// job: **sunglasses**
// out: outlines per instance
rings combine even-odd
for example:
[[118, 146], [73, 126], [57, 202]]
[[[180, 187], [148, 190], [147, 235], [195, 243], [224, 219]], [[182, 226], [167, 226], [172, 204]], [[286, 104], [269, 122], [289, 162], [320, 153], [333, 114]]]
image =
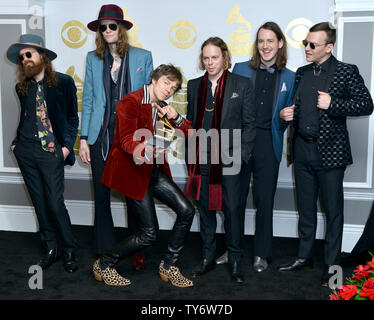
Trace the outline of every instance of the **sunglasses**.
[[113, 23], [106, 25], [107, 24], [103, 24], [99, 26], [100, 33], [101, 31], [102, 33], [106, 31], [108, 26], [110, 30], [115, 31], [116, 31], [118, 26], [116, 25], [118, 24]]
[[329, 43], [322, 44], [318, 44], [311, 42], [306, 41], [308, 40], [303, 40], [302, 42], [305, 48], [306, 47], [307, 47], [309, 43], [310, 48], [313, 50], [317, 47], [326, 45], [327, 44]]
[[26, 56], [29, 60], [32, 56], [32, 52], [28, 51], [23, 54], [20, 54], [18, 57], [19, 61], [22, 62], [24, 60], [24, 56]]

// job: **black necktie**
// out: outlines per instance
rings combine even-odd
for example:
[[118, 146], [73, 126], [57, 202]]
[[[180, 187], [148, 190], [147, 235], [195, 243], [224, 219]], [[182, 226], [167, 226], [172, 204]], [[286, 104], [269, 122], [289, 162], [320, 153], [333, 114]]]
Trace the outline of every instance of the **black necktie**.
[[260, 63], [260, 69], [265, 70], [271, 74], [273, 74], [275, 72], [275, 68], [271, 66], [269, 67], [268, 67], [262, 63]]

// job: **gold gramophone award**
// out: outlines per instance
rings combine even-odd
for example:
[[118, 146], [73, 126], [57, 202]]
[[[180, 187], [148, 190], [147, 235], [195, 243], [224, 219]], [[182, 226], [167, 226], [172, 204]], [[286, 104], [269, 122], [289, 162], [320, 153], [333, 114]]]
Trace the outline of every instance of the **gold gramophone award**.
[[166, 115], [164, 115], [160, 120], [156, 121], [155, 132], [154, 136], [152, 136], [152, 138], [147, 141], [148, 144], [159, 147], [165, 149], [169, 148], [170, 145], [174, 138], [175, 129], [174, 128], [168, 120]]

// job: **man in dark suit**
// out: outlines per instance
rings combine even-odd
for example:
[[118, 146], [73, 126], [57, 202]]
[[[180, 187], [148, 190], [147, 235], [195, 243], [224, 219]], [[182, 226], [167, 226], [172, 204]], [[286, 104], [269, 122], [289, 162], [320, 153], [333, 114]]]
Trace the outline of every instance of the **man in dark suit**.
[[254, 260], [253, 267], [256, 272], [261, 272], [267, 269], [269, 259], [272, 255], [273, 217], [273, 206], [283, 148], [283, 134], [287, 127], [287, 123], [281, 119], [280, 112], [283, 108], [288, 107], [292, 104], [292, 99], [295, 75], [293, 71], [286, 68], [287, 58], [287, 45], [285, 37], [277, 24], [271, 21], [265, 23], [258, 29], [255, 44], [255, 51], [250, 61], [235, 64], [233, 73], [250, 78], [255, 89], [256, 121], [256, 139], [253, 156], [243, 172], [243, 188], [241, 204], [241, 210], [244, 220], [247, 197], [252, 173], [253, 177], [254, 200], [256, 208], [256, 215], [254, 245]]
[[316, 230], [317, 198], [320, 192], [322, 206], [326, 215], [326, 226], [324, 258], [326, 264], [320, 284], [327, 287], [329, 276], [329, 266], [340, 264], [340, 255], [342, 242], [344, 202], [343, 182], [345, 167], [353, 163], [346, 122], [346, 116], [356, 116], [371, 115], [373, 108], [373, 103], [369, 92], [356, 66], [338, 61], [332, 54], [333, 49], [336, 38], [336, 30], [331, 28], [327, 22], [314, 25], [311, 29], [304, 43], [307, 61], [312, 63], [297, 70], [295, 83], [294, 106], [284, 109], [282, 116], [285, 121], [292, 121], [290, 151], [290, 161], [294, 163], [296, 193], [299, 218], [299, 246], [298, 257], [292, 263], [280, 266], [278, 271], [287, 272], [313, 268], [313, 249]]
[[[187, 111], [187, 119], [192, 122], [192, 126], [198, 134], [188, 140], [188, 181], [185, 193], [188, 197], [192, 194], [200, 214], [200, 228], [203, 244], [203, 259], [193, 272], [193, 277], [200, 277], [215, 267], [216, 249], [216, 210], [222, 210], [224, 214], [224, 221], [229, 261], [233, 280], [239, 283], [244, 282], [240, 269], [241, 252], [240, 243], [242, 232], [240, 214], [240, 173], [243, 161], [248, 163], [254, 145], [255, 133], [255, 113], [253, 97], [253, 90], [250, 80], [240, 76], [232, 74], [228, 70], [231, 66], [230, 54], [226, 43], [218, 37], [213, 37], [205, 41], [201, 46], [200, 63], [200, 70], [207, 70], [204, 76], [189, 81], [187, 91], [188, 106]], [[192, 143], [192, 139], [199, 138], [199, 143]]]
[[79, 120], [77, 110], [76, 88], [73, 79], [66, 75], [54, 71], [50, 62], [58, 56], [44, 47], [44, 41], [40, 36], [29, 34], [20, 36], [20, 41], [10, 46], [7, 52], [7, 58], [18, 66], [18, 81], [16, 88], [21, 107], [20, 121], [17, 130], [17, 135], [11, 146], [17, 161], [35, 209], [38, 220], [41, 240], [46, 250], [45, 254], [38, 264], [45, 270], [61, 256], [59, 240], [61, 237], [65, 271], [71, 273], [77, 269], [75, 254], [76, 242], [73, 236], [70, 219], [64, 203], [64, 164], [73, 165], [75, 161], [73, 148], [77, 134]]

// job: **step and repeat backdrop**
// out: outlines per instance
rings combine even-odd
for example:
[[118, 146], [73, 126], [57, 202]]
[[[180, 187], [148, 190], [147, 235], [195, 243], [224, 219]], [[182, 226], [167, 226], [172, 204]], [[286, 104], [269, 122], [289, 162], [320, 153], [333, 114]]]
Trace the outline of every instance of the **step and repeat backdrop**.
[[[186, 1], [164, 0], [158, 1], [136, 0], [112, 1], [123, 9], [124, 17], [133, 23], [133, 27], [129, 32], [130, 44], [151, 51], [155, 68], [162, 63], [172, 63], [181, 69], [183, 76], [183, 87], [169, 102], [182, 114], [186, 114], [187, 102], [187, 80], [203, 75], [198, 69], [198, 59], [201, 43], [211, 36], [218, 36], [225, 40], [231, 51], [233, 63], [249, 60], [258, 27], [267, 21], [274, 21], [279, 24], [286, 36], [289, 56], [288, 68], [295, 70], [306, 63], [301, 42], [313, 24], [323, 21], [334, 21], [334, 0], [316, 0], [308, 2], [296, 0], [279, 1], [275, 0], [262, 1], [246, 0], [228, 1], [214, 0], [194, 0]], [[87, 29], [87, 23], [97, 18], [101, 5], [111, 3], [103, 1], [69, 1], [56, 0], [45, 2], [44, 12], [45, 32], [47, 47], [52, 49], [59, 55], [54, 62], [55, 69], [73, 76], [78, 91], [79, 115], [81, 110], [85, 70], [85, 61], [87, 52], [95, 49], [95, 33]], [[177, 179], [184, 179], [186, 174], [181, 140], [175, 140], [168, 160], [172, 163], [173, 176]], [[67, 177], [88, 178], [89, 168], [78, 161], [75, 166], [67, 169]], [[286, 167], [285, 152], [279, 178], [281, 182], [292, 183], [291, 169]], [[74, 149], [78, 155], [79, 136]]]

